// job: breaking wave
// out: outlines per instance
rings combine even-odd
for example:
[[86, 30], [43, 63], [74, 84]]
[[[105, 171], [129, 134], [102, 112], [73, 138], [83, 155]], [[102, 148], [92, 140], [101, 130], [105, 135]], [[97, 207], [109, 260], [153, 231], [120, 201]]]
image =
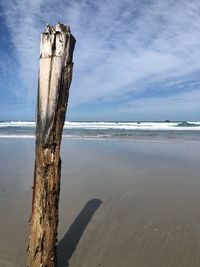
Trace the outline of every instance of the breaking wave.
[[[131, 130], [195, 130], [200, 130], [200, 122], [183, 121], [175, 122], [71, 122], [67, 121], [66, 123], [65, 121], [64, 129], [88, 129], [95, 130], [100, 129], [104, 130], [108, 129]], [[34, 128], [35, 126], [35, 122], [13, 121], [8, 122], [6, 121], [2, 121], [4, 122], [0, 122], [0, 128], [11, 127], [27, 127]]]
[[[169, 121], [161, 122], [97, 122], [71, 122], [67, 121], [64, 126], [63, 135], [63, 139], [71, 139], [104, 140], [160, 140], [177, 141], [184, 140], [195, 141], [200, 142], [200, 137], [199, 133], [200, 129], [200, 122], [190, 121], [183, 121], [173, 122]], [[34, 138], [35, 126], [35, 122], [27, 121], [0, 121], [0, 138]]]

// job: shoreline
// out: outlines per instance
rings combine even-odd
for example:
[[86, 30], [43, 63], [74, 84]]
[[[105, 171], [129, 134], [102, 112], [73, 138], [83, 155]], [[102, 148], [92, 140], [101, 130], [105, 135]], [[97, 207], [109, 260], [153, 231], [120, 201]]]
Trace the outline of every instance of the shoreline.
[[[166, 137], [162, 139], [149, 137], [148, 138], [144, 138], [122, 137], [115, 137], [101, 136], [97, 137], [85, 136], [79, 137], [81, 136], [69, 136], [63, 135], [62, 138], [64, 140], [74, 140], [99, 141], [103, 141], [130, 142], [144, 142], [149, 143], [147, 142], [154, 143], [186, 143], [199, 144], [200, 142], [200, 138], [199, 140], [178, 138], [168, 138]], [[35, 139], [35, 136], [33, 135], [0, 135], [0, 139]]]

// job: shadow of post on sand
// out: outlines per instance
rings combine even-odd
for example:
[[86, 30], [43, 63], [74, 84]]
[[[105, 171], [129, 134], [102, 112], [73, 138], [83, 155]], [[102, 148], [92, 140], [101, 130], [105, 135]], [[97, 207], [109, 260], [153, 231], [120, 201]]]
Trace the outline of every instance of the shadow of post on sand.
[[64, 236], [59, 242], [57, 246], [57, 259], [58, 267], [66, 267], [69, 265], [69, 261], [77, 246], [81, 237], [82, 236], [85, 229], [96, 211], [102, 203], [103, 202], [99, 199], [90, 199], [86, 204], [73, 223], [70, 227], [66, 234]]

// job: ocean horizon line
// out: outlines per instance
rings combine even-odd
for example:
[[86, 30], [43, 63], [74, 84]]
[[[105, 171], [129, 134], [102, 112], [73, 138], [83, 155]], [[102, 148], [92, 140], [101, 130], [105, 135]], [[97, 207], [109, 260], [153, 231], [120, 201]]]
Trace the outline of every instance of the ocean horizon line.
[[[188, 119], [182, 120], [172, 120], [168, 119], [164, 120], [65, 120], [65, 124], [67, 122], [109, 122], [120, 122], [124, 123], [131, 122], [162, 122], [166, 123], [164, 122], [199, 122], [200, 124], [200, 117], [199, 120], [186, 120]], [[7, 122], [19, 122], [23, 123], [27, 122], [36, 123], [36, 120], [26, 120], [12, 119], [8, 120], [0, 119], [0, 123]]]

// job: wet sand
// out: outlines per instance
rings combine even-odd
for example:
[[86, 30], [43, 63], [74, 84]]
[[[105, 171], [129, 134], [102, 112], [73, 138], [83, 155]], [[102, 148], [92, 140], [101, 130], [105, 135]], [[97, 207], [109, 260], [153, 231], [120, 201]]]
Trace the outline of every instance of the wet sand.
[[[200, 197], [200, 144], [183, 143], [96, 141], [64, 140], [62, 148], [62, 177], [61, 188], [58, 256], [58, 267], [91, 267], [95, 266], [114, 267], [194, 267], [200, 266], [200, 213], [199, 209]], [[34, 140], [6, 139], [0, 139], [0, 227], [0, 267], [19, 267], [26, 266], [26, 251], [28, 240], [28, 222], [31, 206], [34, 151]]]

